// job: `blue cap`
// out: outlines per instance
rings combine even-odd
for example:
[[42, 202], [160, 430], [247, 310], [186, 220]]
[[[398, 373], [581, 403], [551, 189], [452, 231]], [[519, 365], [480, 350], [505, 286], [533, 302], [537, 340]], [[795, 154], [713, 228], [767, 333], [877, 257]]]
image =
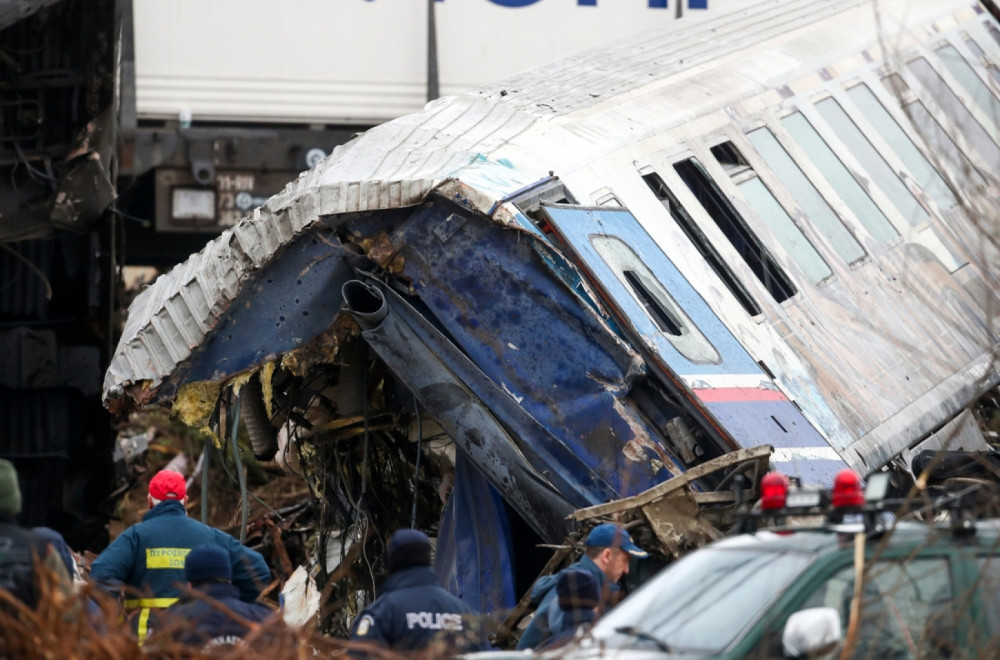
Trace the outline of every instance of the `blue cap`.
[[205, 544], [192, 549], [185, 558], [185, 578], [192, 583], [204, 582], [211, 580], [223, 580], [230, 581], [232, 577], [232, 566], [230, 557], [228, 552], [220, 546], [213, 544]]
[[645, 558], [649, 554], [635, 545], [626, 529], [613, 523], [603, 523], [593, 528], [587, 538], [585, 545], [589, 547], [618, 547], [636, 557]]

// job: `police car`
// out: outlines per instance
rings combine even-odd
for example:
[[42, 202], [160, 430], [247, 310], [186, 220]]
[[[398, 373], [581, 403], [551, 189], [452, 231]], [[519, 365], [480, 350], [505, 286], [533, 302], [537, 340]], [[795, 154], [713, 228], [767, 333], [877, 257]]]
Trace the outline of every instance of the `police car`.
[[[903, 507], [890, 514], [880, 491], [886, 484], [877, 474], [863, 491], [861, 479], [847, 469], [837, 476], [832, 492], [791, 490], [787, 478], [772, 472], [761, 483], [760, 511], [747, 519], [742, 532], [710, 544], [669, 565], [601, 619], [588, 634], [566, 646], [539, 655], [563, 658], [876, 658], [886, 660], [925, 658], [997, 658], [1000, 650], [1000, 521], [975, 521], [958, 495], [945, 499], [951, 510], [941, 515], [938, 507]], [[821, 517], [819, 523], [806, 526], [790, 524], [802, 514]], [[920, 518], [941, 519], [945, 522], [919, 522]]]

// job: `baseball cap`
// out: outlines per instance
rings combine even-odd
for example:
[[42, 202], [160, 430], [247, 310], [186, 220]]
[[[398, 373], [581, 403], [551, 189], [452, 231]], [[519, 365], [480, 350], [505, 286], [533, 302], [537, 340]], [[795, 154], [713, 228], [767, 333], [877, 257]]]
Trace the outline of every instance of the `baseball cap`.
[[589, 547], [618, 547], [636, 557], [643, 558], [649, 554], [634, 544], [626, 528], [612, 523], [603, 523], [593, 528], [587, 538], [585, 545]]
[[151, 480], [149, 484], [149, 495], [157, 500], [180, 500], [186, 497], [186, 485], [185, 478], [177, 472], [170, 470], [160, 470]]

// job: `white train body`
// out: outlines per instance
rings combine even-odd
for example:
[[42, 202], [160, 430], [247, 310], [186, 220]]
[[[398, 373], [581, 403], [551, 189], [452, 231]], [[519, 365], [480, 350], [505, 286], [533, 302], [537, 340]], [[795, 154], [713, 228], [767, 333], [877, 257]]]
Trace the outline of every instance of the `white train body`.
[[[540, 537], [558, 543], [567, 511], [635, 494], [716, 455], [763, 444], [773, 445], [772, 465], [819, 483], [846, 464], [866, 475], [888, 466], [904, 477], [924, 449], [990, 450], [968, 410], [997, 383], [997, 177], [1000, 160], [1000, 35], [990, 7], [965, 0], [784, 0], [752, 5], [687, 30], [652, 31], [612, 47], [594, 49], [472, 92], [444, 98], [357, 136], [138, 297], [105, 381], [105, 402], [116, 411], [268, 366], [300, 370], [329, 363], [328, 353], [308, 347], [350, 313], [381, 360], [474, 465], [458, 475], [481, 474]], [[456, 490], [449, 507], [469, 506], [469, 527], [447, 532], [479, 538], [479, 549], [496, 547], [486, 532], [487, 505]], [[457, 574], [478, 580], [486, 558], [457, 557]]]

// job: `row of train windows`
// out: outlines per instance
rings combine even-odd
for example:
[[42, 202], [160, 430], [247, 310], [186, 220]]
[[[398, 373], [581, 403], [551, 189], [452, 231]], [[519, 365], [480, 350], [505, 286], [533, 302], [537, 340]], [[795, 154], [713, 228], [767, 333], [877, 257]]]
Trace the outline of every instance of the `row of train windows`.
[[[883, 245], [895, 241], [900, 232], [879, 205], [892, 208], [896, 220], [917, 228], [930, 220], [929, 212], [902, 180], [877, 144], [881, 141], [909, 171], [915, 183], [938, 209], [948, 210], [960, 203], [940, 172], [910, 138], [869, 85], [860, 83], [847, 88], [846, 97], [830, 96], [808, 108], [809, 118], [800, 109], [782, 118], [780, 132], [764, 126], [746, 133], [747, 140], [767, 167], [766, 177], [774, 177], [841, 261], [849, 265], [866, 257], [865, 249], [787, 151], [786, 143], [807, 159], [869, 235]], [[1000, 149], [987, 126], [1000, 115], [1000, 101], [953, 45], [937, 49], [943, 71], [939, 72], [922, 55], [907, 63], [909, 74], [925, 91], [924, 97], [936, 99], [940, 110], [982, 162], [995, 171], [1000, 165]], [[772, 192], [773, 182], [763, 180], [736, 145], [727, 141], [712, 148], [711, 153], [755, 212], [806, 276], [817, 284], [833, 275], [831, 267]], [[700, 161], [693, 157], [673, 164], [674, 170], [776, 301], [785, 301], [797, 293], [792, 280], [759, 240]], [[891, 74], [881, 79], [890, 97], [896, 97], [943, 169], [950, 169], [957, 179], [979, 187], [985, 184], [983, 176], [900, 75]], [[647, 172], [642, 177], [750, 316], [760, 314], [759, 306], [656, 172]], [[839, 141], [878, 191], [877, 202], [856, 178], [831, 145]], [[966, 36], [965, 46], [973, 56], [985, 62], [982, 49]], [[1000, 85], [1000, 70], [988, 65], [988, 73]], [[973, 100], [974, 108], [963, 102], [960, 94]], [[994, 38], [1000, 43], [1000, 35], [991, 29]]]

